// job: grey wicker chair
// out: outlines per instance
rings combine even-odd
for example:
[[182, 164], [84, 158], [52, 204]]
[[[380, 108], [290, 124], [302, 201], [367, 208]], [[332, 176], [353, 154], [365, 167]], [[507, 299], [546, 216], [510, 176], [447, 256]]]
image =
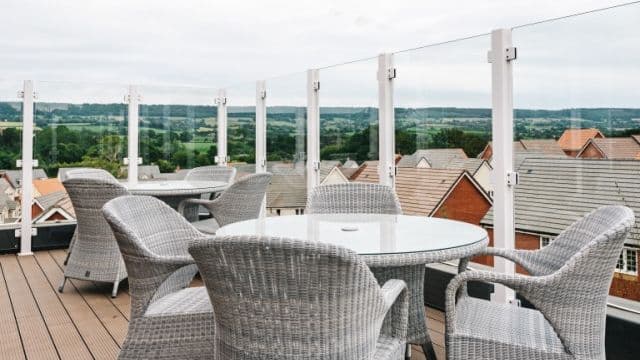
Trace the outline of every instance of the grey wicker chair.
[[[234, 180], [237, 171], [235, 167], [211, 165], [212, 166], [203, 166], [194, 168], [189, 170], [184, 177], [184, 180], [189, 181], [219, 181], [231, 184]], [[221, 192], [214, 193], [201, 195], [201, 199], [208, 200], [216, 198]], [[197, 212], [199, 214], [206, 215], [208, 212], [205, 207], [199, 206]], [[191, 218], [192, 216], [187, 217], [191, 220], [196, 220]]]
[[204, 237], [173, 209], [162, 201], [152, 197], [140, 196], [123, 196], [108, 202], [103, 209], [104, 216], [113, 230], [129, 273], [129, 290], [131, 297], [131, 314], [128, 332], [120, 353], [119, 359], [194, 359], [211, 358], [214, 351], [214, 336], [215, 326], [212, 308], [205, 287], [188, 287], [197, 271], [193, 258], [188, 253], [187, 242]]
[[[313, 214], [350, 213], [383, 214], [401, 214], [401, 207], [397, 196], [391, 187], [377, 184], [361, 183], [347, 183], [316, 186], [308, 197], [306, 213]], [[371, 270], [381, 285], [390, 279], [401, 279], [407, 283], [409, 290], [409, 322], [407, 334], [407, 343], [419, 344], [430, 359], [435, 359], [435, 353], [427, 329], [424, 306], [424, 280], [425, 268], [424, 264], [403, 266], [389, 266], [371, 267]], [[410, 347], [407, 346], [407, 357], [410, 357]]]
[[203, 166], [201, 167], [197, 167], [192, 169], [187, 172], [184, 179], [189, 181], [220, 181], [229, 183], [232, 182], [236, 174], [236, 170], [234, 167], [220, 166]]
[[98, 169], [77, 169], [68, 171], [63, 183], [72, 203], [76, 215], [77, 223], [72, 246], [66, 265], [62, 282], [58, 291], [63, 292], [67, 278], [113, 283], [112, 298], [117, 295], [119, 283], [127, 277], [126, 269], [111, 230], [102, 215], [101, 208], [108, 201], [116, 197], [129, 194], [127, 190], [110, 174], [104, 170]]
[[[110, 179], [117, 180], [111, 174], [104, 170], [100, 169], [89, 168], [75, 167], [68, 168], [59, 168], [58, 173], [58, 179], [62, 182], [68, 179], [68, 172], [74, 172], [76, 177], [85, 175], [89, 176], [93, 178]], [[63, 265], [67, 265], [69, 257], [76, 239], [77, 235], [77, 226], [70, 241], [65, 260]]]
[[232, 223], [250, 219], [254, 219], [259, 217], [260, 212], [267, 188], [272, 176], [269, 172], [245, 176], [237, 181], [224, 191], [215, 200], [189, 199], [183, 200], [178, 207], [178, 211], [182, 214], [184, 214], [186, 206], [201, 205], [205, 207], [213, 217], [211, 218], [198, 221], [192, 223], [197, 229], [205, 233], [214, 234], [219, 227]]
[[198, 265], [213, 305], [216, 321], [216, 354], [218, 359], [233, 360], [362, 359], [400, 359], [404, 356], [407, 319], [407, 295], [405, 283], [399, 280], [390, 280], [380, 287], [361, 258], [350, 250], [332, 245], [307, 242], [296, 240], [256, 236], [218, 237], [213, 241], [202, 240], [191, 244], [189, 250]]
[[[494, 249], [482, 253], [506, 257], [522, 265], [532, 276], [516, 274], [512, 275], [483, 271], [464, 271], [451, 281], [446, 292], [446, 347], [448, 359], [494, 358], [503, 359], [605, 359], [605, 329], [607, 296], [615, 267], [625, 239], [635, 220], [633, 212], [628, 208], [621, 206], [606, 206], [593, 211], [561, 233], [546, 247], [536, 251], [518, 250], [510, 252]], [[472, 298], [461, 292], [456, 305], [456, 295], [463, 285], [470, 281], [479, 281], [502, 284], [516, 291], [534, 305], [537, 310], [529, 309]]]

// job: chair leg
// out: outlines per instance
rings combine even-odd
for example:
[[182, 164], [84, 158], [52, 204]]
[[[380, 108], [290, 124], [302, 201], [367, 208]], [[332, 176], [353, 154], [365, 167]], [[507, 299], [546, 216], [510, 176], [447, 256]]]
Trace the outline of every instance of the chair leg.
[[114, 284], [111, 296], [112, 298], [116, 298], [117, 297], [118, 289], [120, 281], [118, 280], [119, 281], [115, 281]]
[[428, 341], [428, 342], [421, 344], [421, 346], [425, 355], [426, 359], [431, 360], [436, 360], [437, 358], [431, 341]]
[[411, 358], [411, 344], [409, 343], [406, 344], [405, 356], [405, 360], [410, 360]]
[[63, 263], [64, 266], [65, 264], [65, 267], [68, 263], [69, 258], [71, 254], [71, 250], [70, 248], [67, 252], [65, 259]]
[[63, 277], [63, 279], [58, 289], [59, 292], [62, 293], [64, 289], [65, 284], [67, 280], [67, 277]]

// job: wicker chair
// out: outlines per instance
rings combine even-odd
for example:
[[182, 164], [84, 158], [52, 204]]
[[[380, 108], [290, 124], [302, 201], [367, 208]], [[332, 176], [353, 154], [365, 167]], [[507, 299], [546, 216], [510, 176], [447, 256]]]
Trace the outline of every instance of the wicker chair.
[[[116, 180], [111, 174], [104, 170], [100, 169], [89, 168], [75, 167], [68, 168], [59, 168], [58, 173], [58, 178], [61, 183], [68, 179], [68, 173], [73, 172], [77, 178], [79, 176], [87, 175], [93, 178], [111, 179]], [[69, 257], [76, 239], [77, 235], [77, 228], [76, 228], [71, 238], [64, 263], [64, 265], [67, 265]]]
[[213, 305], [216, 321], [216, 358], [234, 360], [361, 359], [400, 359], [404, 356], [408, 306], [406, 286], [401, 280], [390, 280], [380, 287], [361, 258], [352, 251], [332, 245], [258, 236], [218, 237], [213, 241], [202, 240], [191, 244], [189, 250], [198, 265]]
[[205, 207], [212, 216], [212, 218], [194, 222], [192, 223], [196, 228], [204, 233], [215, 234], [218, 228], [228, 224], [245, 220], [254, 219], [259, 217], [260, 212], [267, 188], [272, 176], [270, 173], [261, 173], [246, 176], [237, 181], [222, 193], [219, 197], [214, 200], [192, 199], [183, 200], [178, 207], [178, 211], [184, 215], [186, 205], [201, 205]]
[[[607, 296], [613, 273], [625, 239], [635, 220], [633, 212], [628, 208], [621, 206], [605, 206], [592, 212], [566, 229], [548, 246], [539, 250], [522, 250], [508, 251], [493, 249], [481, 253], [501, 256], [518, 263], [534, 276], [514, 275], [482, 271], [464, 271], [451, 281], [446, 292], [446, 347], [448, 359], [492, 358], [507, 359], [605, 359], [605, 329]], [[463, 285], [470, 281], [480, 281], [502, 284], [511, 288], [531, 302], [537, 310], [529, 309], [472, 298], [461, 292], [456, 305], [456, 295]]]
[[77, 169], [68, 171], [63, 182], [72, 203], [76, 216], [77, 224], [70, 253], [67, 260], [63, 279], [58, 291], [63, 292], [67, 278], [113, 283], [112, 298], [117, 295], [119, 283], [127, 277], [126, 269], [111, 230], [102, 215], [101, 208], [108, 201], [116, 197], [129, 194], [127, 190], [110, 174], [104, 170], [98, 169]]
[[165, 202], [152, 197], [140, 196], [123, 196], [108, 202], [103, 209], [104, 216], [113, 230], [129, 273], [129, 289], [131, 297], [131, 314], [128, 332], [120, 353], [119, 359], [192, 359], [211, 358], [214, 351], [214, 337], [215, 325], [212, 308], [205, 287], [188, 287], [197, 271], [194, 261], [187, 251], [188, 241], [204, 237]]
[[[381, 214], [401, 214], [401, 207], [397, 196], [391, 187], [377, 184], [359, 183], [323, 185], [315, 187], [309, 196], [307, 204], [307, 214], [352, 213]], [[391, 279], [401, 279], [407, 283], [409, 290], [409, 322], [407, 334], [407, 343], [419, 344], [430, 359], [435, 359], [435, 354], [425, 321], [424, 298], [424, 285], [425, 267], [423, 263], [418, 265], [370, 267], [380, 285]], [[410, 346], [407, 345], [407, 358], [410, 357]]]
[[[235, 167], [210, 165], [212, 166], [203, 166], [194, 168], [189, 170], [184, 177], [184, 180], [189, 181], [219, 181], [231, 184], [234, 180], [237, 171]], [[214, 199], [219, 196], [220, 192], [201, 195], [201, 199], [206, 200]], [[209, 213], [204, 207], [200, 206], [197, 210], [197, 214], [205, 215]], [[194, 208], [194, 215], [187, 215], [187, 218], [192, 221], [197, 220], [196, 211]]]
[[184, 179], [188, 181], [220, 181], [229, 183], [232, 182], [236, 174], [236, 170], [234, 167], [220, 166], [203, 166], [194, 168], [188, 171]]

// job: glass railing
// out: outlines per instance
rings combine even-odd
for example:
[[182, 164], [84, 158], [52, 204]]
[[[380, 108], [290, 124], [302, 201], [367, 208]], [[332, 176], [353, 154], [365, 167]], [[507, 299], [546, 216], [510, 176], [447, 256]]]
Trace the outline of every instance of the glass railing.
[[[482, 35], [391, 53], [395, 76], [391, 76], [395, 132], [395, 154], [379, 153], [388, 143], [380, 133], [389, 118], [378, 91], [387, 85], [377, 76], [383, 72], [376, 57], [319, 68], [319, 88], [314, 90], [303, 72], [266, 80], [266, 168], [274, 177], [267, 194], [267, 215], [301, 214], [304, 210], [309, 176], [306, 163], [318, 161], [319, 183], [375, 182], [395, 169], [395, 186], [405, 214], [442, 217], [478, 224], [492, 232], [494, 191], [502, 191], [491, 181], [495, 157], [492, 141], [492, 66], [487, 61], [491, 35]], [[513, 28], [513, 44], [517, 49], [517, 59], [511, 63], [514, 77], [514, 169], [520, 173], [520, 184], [515, 187], [515, 247], [522, 249], [538, 249], [552, 243], [558, 232], [596, 206], [611, 203], [624, 204], [639, 212], [638, 184], [640, 180], [640, 124], [637, 37], [633, 30], [640, 15], [640, 5], [636, 4]], [[223, 107], [217, 89], [139, 85], [138, 155], [143, 161], [138, 167], [139, 180], [179, 179], [188, 168], [213, 164], [226, 147], [226, 159], [218, 159], [237, 168], [239, 176], [255, 172], [261, 151], [256, 151], [256, 115], [257, 95], [255, 82], [226, 87]], [[39, 162], [32, 183], [37, 210], [33, 221], [51, 224], [69, 220], [72, 211], [59, 192], [64, 190], [56, 179], [61, 168], [99, 167], [122, 179], [127, 178], [128, 160], [128, 86], [53, 82], [35, 82], [34, 156]], [[22, 157], [22, 106], [17, 94], [23, 82], [0, 81], [0, 223], [15, 227], [26, 204], [20, 204], [20, 173], [15, 164]], [[611, 294], [640, 301], [640, 290], [637, 266], [640, 232], [634, 227], [619, 260]], [[319, 98], [319, 158], [309, 158], [307, 100]], [[225, 109], [227, 122], [225, 143], [218, 139], [220, 109]], [[394, 155], [396, 168], [382, 169], [377, 162]], [[478, 258], [480, 264], [493, 265], [493, 259]]]
[[396, 191], [405, 214], [440, 217], [468, 222], [478, 225], [492, 205], [490, 176], [492, 168], [489, 162], [479, 157], [492, 137], [491, 104], [491, 66], [487, 62], [487, 50], [491, 47], [489, 35], [480, 35], [466, 39], [394, 53], [394, 61], [398, 77], [394, 80], [395, 144], [398, 157], [396, 176]]
[[[0, 229], [12, 229], [20, 226], [19, 222], [21, 215], [20, 193], [21, 187], [21, 173], [17, 167], [17, 160], [21, 159], [22, 147], [22, 99], [19, 98], [18, 93], [22, 88], [22, 82], [5, 80], [0, 80]], [[2, 241], [0, 245], [0, 250], [12, 250], [16, 248], [15, 242]]]
[[226, 88], [227, 104], [227, 151], [228, 163], [236, 168], [238, 176], [255, 173], [256, 153], [256, 87], [255, 83], [247, 83]]
[[378, 167], [379, 136], [378, 99], [378, 84], [376, 76], [378, 66], [377, 58], [363, 60], [322, 68], [319, 73], [320, 81], [319, 101], [320, 105], [320, 169], [321, 175], [320, 184], [339, 181], [334, 177], [327, 177], [332, 168], [340, 164], [339, 168], [359, 168], [358, 171], [349, 171], [342, 173], [344, 177], [343, 181], [374, 182], [379, 182]]
[[[640, 79], [637, 24], [640, 17], [640, 5], [637, 4], [513, 28], [513, 43], [518, 49], [518, 59], [514, 67], [514, 103], [515, 113], [514, 140], [518, 147], [515, 151], [515, 167], [520, 175], [520, 183], [515, 190], [515, 214], [516, 248], [535, 249], [550, 245], [559, 233], [577, 219], [599, 206], [610, 204], [619, 204], [631, 207], [638, 214], [640, 210], [640, 137], [632, 137], [640, 134]], [[640, 285], [637, 266], [640, 243], [640, 231], [637, 223], [625, 242], [609, 294], [636, 301], [640, 300]]]
[[139, 155], [142, 159], [142, 164], [138, 168], [138, 180], [168, 179], [182, 179], [187, 171], [195, 167], [213, 165], [217, 154], [217, 108], [214, 102], [217, 93], [215, 89], [178, 87], [141, 86], [139, 90], [141, 97], [139, 124]]
[[270, 79], [266, 81], [266, 148], [267, 170], [273, 174], [272, 180], [267, 192], [267, 214], [273, 216], [281, 215], [302, 214], [306, 205], [307, 192], [306, 173], [306, 149], [307, 135], [306, 96], [307, 74], [303, 72]]

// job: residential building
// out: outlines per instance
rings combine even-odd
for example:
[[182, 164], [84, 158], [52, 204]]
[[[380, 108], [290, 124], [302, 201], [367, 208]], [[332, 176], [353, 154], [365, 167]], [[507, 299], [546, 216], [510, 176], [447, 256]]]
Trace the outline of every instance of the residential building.
[[583, 147], [577, 155], [578, 158], [603, 159], [637, 159], [640, 155], [640, 137], [635, 137], [614, 138], [596, 138], [590, 139]]
[[604, 136], [599, 130], [594, 128], [584, 129], [577, 129], [574, 128], [565, 130], [561, 136], [558, 140], [558, 144], [568, 157], [576, 157], [578, 154], [589, 140], [595, 138], [604, 138]]
[[[600, 206], [612, 204], [622, 204], [632, 208], [638, 217], [640, 216], [640, 161], [630, 160], [537, 158], [529, 157], [524, 160], [517, 170], [520, 175], [520, 183], [515, 189], [515, 205], [516, 249], [538, 249], [551, 242], [553, 238], [575, 221]], [[637, 268], [638, 252], [640, 248], [640, 219], [638, 219], [627, 240], [610, 291], [611, 295], [640, 301], [640, 281]], [[487, 228], [492, 238], [493, 214], [490, 210], [480, 223]], [[493, 265], [493, 259], [482, 258], [477, 261], [487, 265]]]

